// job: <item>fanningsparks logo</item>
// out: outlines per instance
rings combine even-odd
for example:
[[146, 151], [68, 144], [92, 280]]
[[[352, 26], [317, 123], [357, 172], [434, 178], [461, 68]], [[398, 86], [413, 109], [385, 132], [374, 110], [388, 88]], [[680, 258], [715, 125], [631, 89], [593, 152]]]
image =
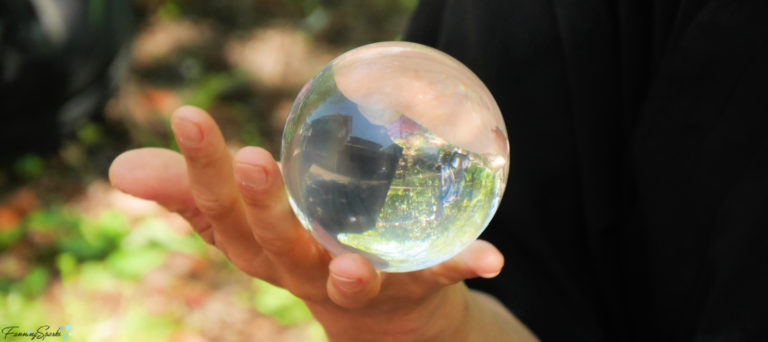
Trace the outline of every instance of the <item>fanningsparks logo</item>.
[[49, 337], [66, 339], [72, 336], [72, 331], [71, 324], [65, 324], [67, 325], [61, 326], [54, 330], [48, 325], [44, 325], [40, 326], [35, 329], [26, 329], [26, 331], [19, 326], [5, 326], [0, 332], [5, 340], [14, 339], [44, 340]]

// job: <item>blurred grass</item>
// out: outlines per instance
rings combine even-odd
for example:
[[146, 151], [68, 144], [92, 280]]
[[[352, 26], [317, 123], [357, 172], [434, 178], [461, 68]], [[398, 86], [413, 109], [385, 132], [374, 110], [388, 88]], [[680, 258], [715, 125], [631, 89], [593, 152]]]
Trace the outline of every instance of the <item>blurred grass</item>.
[[[127, 74], [102, 115], [84, 124], [52, 154], [27, 153], [0, 168], [0, 325], [19, 325], [24, 329], [46, 324], [56, 327], [71, 323], [74, 341], [151, 341], [324, 341], [323, 332], [302, 302], [288, 292], [247, 276], [233, 267], [219, 252], [208, 246], [183, 223], [155, 205], [122, 195], [105, 185], [108, 164], [120, 152], [130, 148], [153, 146], [177, 150], [168, 122], [170, 112], [184, 103], [209, 109], [233, 147], [258, 144], [277, 154], [285, 116], [299, 87], [326, 62], [344, 50], [370, 42], [397, 39], [416, 0], [375, 0], [363, 2], [330, 0], [226, 0], [134, 0], [139, 19]], [[98, 13], [105, 0], [88, 1], [90, 13]], [[101, 20], [101, 16], [90, 16], [88, 20]]]

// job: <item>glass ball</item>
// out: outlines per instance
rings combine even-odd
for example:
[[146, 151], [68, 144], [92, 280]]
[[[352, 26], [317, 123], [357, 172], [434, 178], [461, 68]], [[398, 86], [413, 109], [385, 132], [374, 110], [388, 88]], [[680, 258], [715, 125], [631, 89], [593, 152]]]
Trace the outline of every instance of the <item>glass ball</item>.
[[347, 252], [357, 253], [367, 258], [377, 269], [390, 272], [406, 272], [430, 267], [454, 256], [479, 236], [489, 222], [499, 205], [507, 180], [509, 153], [507, 134], [499, 108], [485, 85], [463, 64], [443, 52], [418, 44], [402, 42], [383, 42], [356, 48], [334, 59], [305, 85], [294, 102], [284, 130], [281, 155], [282, 170], [291, 205], [296, 215], [318, 242], [335, 255]]

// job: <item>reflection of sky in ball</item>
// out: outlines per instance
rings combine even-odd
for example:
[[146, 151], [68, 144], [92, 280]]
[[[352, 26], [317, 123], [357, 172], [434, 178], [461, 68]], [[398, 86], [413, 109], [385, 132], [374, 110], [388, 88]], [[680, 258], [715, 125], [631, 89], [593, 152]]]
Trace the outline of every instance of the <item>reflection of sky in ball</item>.
[[[363, 116], [358, 109], [358, 105], [352, 102], [348, 99], [340, 92], [334, 92], [333, 95], [319, 105], [312, 115], [307, 119], [309, 124], [314, 120], [331, 115], [342, 113], [353, 117], [352, 124], [352, 130], [350, 136], [366, 139], [377, 143], [382, 146], [388, 146], [394, 143], [390, 138], [385, 128], [378, 125], [374, 125]], [[335, 82], [326, 86], [335, 88]]]
[[468, 69], [453, 59], [435, 50], [409, 43], [382, 43], [356, 49], [338, 58], [318, 73], [299, 95], [291, 111], [283, 138], [282, 160], [283, 172], [291, 204], [298, 218], [332, 254], [352, 252], [365, 256], [379, 269], [387, 271], [408, 271], [428, 267], [454, 256], [482, 232], [498, 206], [506, 180], [508, 153], [506, 134], [498, 108], [485, 87]]

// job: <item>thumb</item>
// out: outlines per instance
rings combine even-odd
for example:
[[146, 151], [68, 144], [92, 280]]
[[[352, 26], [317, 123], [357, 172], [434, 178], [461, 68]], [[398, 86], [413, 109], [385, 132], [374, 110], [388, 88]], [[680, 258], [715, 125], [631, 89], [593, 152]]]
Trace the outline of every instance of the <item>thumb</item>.
[[461, 281], [466, 279], [478, 277], [489, 278], [496, 277], [501, 271], [504, 264], [504, 257], [500, 251], [489, 242], [482, 240], [475, 240], [470, 245], [457, 255], [450, 259], [440, 264], [423, 271], [429, 275], [428, 278], [435, 282], [436, 286], [447, 286]]

